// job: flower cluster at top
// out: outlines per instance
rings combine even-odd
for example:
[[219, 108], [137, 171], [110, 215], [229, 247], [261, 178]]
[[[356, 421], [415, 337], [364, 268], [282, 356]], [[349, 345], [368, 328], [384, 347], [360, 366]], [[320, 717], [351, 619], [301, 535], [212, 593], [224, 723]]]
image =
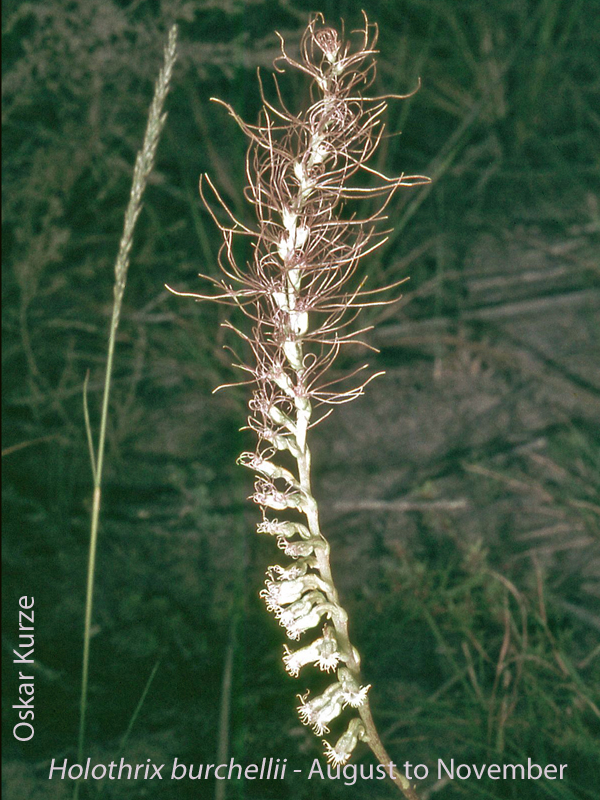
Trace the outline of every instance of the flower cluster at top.
[[[205, 179], [229, 220], [224, 224], [206, 203], [224, 236], [220, 254], [221, 278], [209, 278], [220, 292], [211, 298], [238, 306], [251, 321], [249, 332], [232, 327], [247, 344], [250, 357], [239, 364], [254, 384], [248, 423], [258, 438], [255, 452], [241, 455], [239, 462], [257, 474], [253, 498], [264, 514], [257, 531], [274, 536], [291, 563], [269, 567], [262, 598], [293, 641], [316, 629], [316, 639], [294, 650], [285, 645], [283, 663], [294, 678], [309, 663], [336, 678], [315, 698], [301, 696], [299, 718], [319, 735], [329, 734], [329, 725], [348, 708], [356, 710], [334, 747], [325, 741], [326, 757], [336, 765], [346, 763], [359, 739], [368, 739], [368, 686], [360, 685], [360, 659], [348, 636], [348, 616], [340, 604], [331, 574], [328, 543], [322, 534], [310, 480], [310, 453], [307, 438], [314, 406], [344, 402], [361, 395], [368, 380], [346, 389], [326, 376], [341, 347], [362, 332], [348, 330], [362, 307], [377, 302], [376, 290], [367, 291], [356, 273], [360, 260], [386, 240], [377, 227], [396, 188], [427, 181], [422, 176], [388, 178], [367, 165], [382, 139], [385, 99], [365, 95], [374, 80], [377, 30], [365, 18], [358, 42], [344, 41], [319, 13], [312, 17], [301, 42], [301, 58], [295, 61], [287, 52], [283, 40], [276, 68], [279, 73], [290, 67], [312, 78], [311, 106], [296, 115], [285, 107], [276, 77], [277, 105], [269, 103], [261, 87], [263, 109], [257, 125], [247, 124], [226, 106], [250, 140], [246, 168], [248, 183], [244, 194], [255, 209], [258, 225], [254, 231], [235, 219], [209, 179]], [[232, 242], [235, 234], [253, 237], [252, 259], [242, 267], [236, 262]], [[362, 219], [353, 208], [364, 197], [375, 198], [376, 209]], [[352, 185], [358, 172], [367, 177], [371, 185]], [[285, 512], [286, 520], [270, 518], [270, 511]]]

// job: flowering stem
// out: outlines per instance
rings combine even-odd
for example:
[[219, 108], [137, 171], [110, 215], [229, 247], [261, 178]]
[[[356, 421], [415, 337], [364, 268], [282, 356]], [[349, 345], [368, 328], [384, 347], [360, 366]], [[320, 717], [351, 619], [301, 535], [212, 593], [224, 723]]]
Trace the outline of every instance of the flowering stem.
[[[335, 744], [323, 741], [328, 761], [338, 767], [348, 762], [359, 740], [365, 741], [407, 800], [418, 800], [407, 779], [394, 768], [375, 728], [368, 699], [369, 687], [360, 684], [360, 657], [349, 638], [347, 613], [340, 603], [331, 572], [329, 545], [321, 531], [317, 505], [311, 489], [311, 456], [308, 441], [314, 407], [346, 402], [361, 395], [369, 379], [350, 389], [338, 389], [338, 382], [323, 380], [343, 345], [357, 341], [347, 328], [363, 307], [381, 302], [372, 298], [389, 287], [367, 291], [356, 277], [357, 263], [385, 241], [376, 224], [386, 218], [383, 212], [397, 188], [429, 181], [423, 176], [389, 178], [366, 165], [382, 139], [385, 99], [368, 97], [364, 93], [374, 80], [377, 30], [366, 21], [358, 48], [354, 49], [318, 14], [312, 17], [301, 43], [302, 61], [292, 60], [281, 39], [282, 54], [278, 61], [308, 74], [314, 81], [311, 107], [296, 117], [282, 104], [277, 109], [263, 96], [264, 106], [258, 125], [248, 125], [226, 106], [251, 141], [247, 158], [247, 198], [255, 207], [259, 230], [252, 231], [236, 219], [210, 181], [206, 179], [228, 220], [221, 224], [201, 190], [202, 197], [224, 236], [219, 260], [224, 276], [220, 279], [209, 278], [221, 291], [216, 295], [191, 295], [236, 305], [252, 322], [250, 335], [233, 327], [253, 353], [251, 365], [242, 361], [237, 365], [252, 376], [255, 387], [249, 405], [248, 426], [258, 434], [256, 451], [240, 455], [239, 462], [257, 474], [253, 498], [264, 514], [257, 532], [273, 535], [292, 564], [270, 566], [261, 595], [291, 640], [297, 640], [316, 627], [322, 634], [297, 650], [284, 646], [284, 668], [295, 678], [308, 663], [337, 676], [320, 695], [310, 698], [308, 692], [300, 697], [299, 717], [320, 736], [330, 733], [329, 725], [343, 716], [350, 717]], [[237, 233], [254, 238], [252, 261], [242, 269], [236, 262], [231, 241]], [[364, 197], [382, 198], [378, 210], [365, 218], [341, 210]], [[370, 188], [352, 186], [351, 178], [362, 171], [380, 183]], [[270, 511], [285, 511], [288, 519], [269, 518]]]
[[[302, 337], [289, 324], [284, 327], [288, 346], [285, 350], [293, 355], [287, 358], [296, 376], [294, 398], [296, 413], [295, 422], [297, 446], [294, 450], [298, 471], [298, 486], [302, 494], [308, 500], [305, 513], [311, 537], [321, 545], [315, 548], [316, 561], [314, 568], [327, 586], [326, 595], [332, 607], [330, 615], [341, 657], [356, 684], [360, 686], [360, 657], [357, 650], [351, 644], [348, 631], [348, 615], [341, 606], [333, 580], [330, 562], [330, 548], [320, 528], [318, 507], [312, 495], [310, 470], [311, 456], [306, 434], [311, 418], [311, 408], [302, 391], [304, 380]], [[381, 741], [372, 716], [369, 700], [366, 695], [358, 707], [358, 713], [364, 725], [364, 732], [361, 737], [368, 745], [377, 759], [386, 769], [387, 773], [408, 800], [418, 800], [418, 796], [406, 778], [395, 768]], [[294, 309], [297, 304], [300, 291], [288, 277], [287, 285], [288, 289], [287, 296], [289, 305]], [[303, 204], [301, 198], [297, 198], [297, 206], [300, 210]]]
[[[330, 587], [327, 593], [328, 598], [335, 610], [331, 616], [339, 649], [347, 668], [356, 682], [360, 685], [360, 657], [357, 650], [351, 644], [348, 631], [348, 615], [340, 605], [337, 591], [333, 581], [330, 562], [330, 548], [320, 529], [318, 507], [312, 496], [310, 474], [311, 453], [306, 439], [296, 458], [299, 478], [298, 485], [305, 496], [313, 501], [307, 508], [306, 515], [309, 530], [312, 537], [322, 543], [321, 547], [315, 549], [316, 559], [316, 569], [322, 578]], [[368, 696], [358, 707], [358, 713], [364, 725], [365, 731], [361, 738], [366, 742], [379, 762], [384, 766], [388, 775], [408, 800], [418, 800], [418, 796], [406, 777], [392, 766], [392, 761], [379, 737], [372, 715]], [[297, 410], [296, 424], [297, 429], [308, 425], [311, 411], [304, 406]], [[301, 385], [301, 370], [298, 370], [298, 385]], [[296, 340], [299, 352], [301, 353], [301, 343]]]
[[[365, 740], [377, 759], [386, 769], [390, 769], [390, 765], [393, 764], [392, 760], [385, 749], [378, 734], [371, 712], [369, 703], [367, 701], [359, 710], [360, 717], [364, 724], [366, 732], [365, 736]], [[419, 800], [416, 790], [412, 787], [408, 779], [393, 766], [387, 774], [398, 787], [407, 800]]]

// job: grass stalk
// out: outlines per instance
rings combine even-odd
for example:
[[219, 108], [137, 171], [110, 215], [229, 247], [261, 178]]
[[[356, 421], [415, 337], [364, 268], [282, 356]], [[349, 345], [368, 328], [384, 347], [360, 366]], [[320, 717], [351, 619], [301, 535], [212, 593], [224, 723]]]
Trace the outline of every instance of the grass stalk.
[[[84, 387], [84, 414], [94, 482], [93, 505], [91, 518], [86, 590], [79, 725], [77, 759], [81, 764], [84, 752], [88, 699], [90, 648], [95, 571], [102, 490], [102, 483], [108, 414], [116, 339], [125, 289], [135, 226], [142, 207], [142, 199], [155, 159], [157, 147], [166, 118], [162, 110], [169, 90], [176, 54], [177, 27], [173, 26], [170, 31], [164, 53], [164, 63], [156, 83], [153, 99], [150, 107], [143, 145], [136, 158], [129, 201], [125, 215], [123, 232], [115, 265], [114, 299], [111, 319], [98, 442], [95, 450], [94, 448], [87, 403], [87, 378]], [[79, 792], [79, 782], [76, 782], [74, 793], [75, 800]]]
[[121, 740], [119, 747], [118, 755], [124, 751], [127, 742], [142, 708], [160, 665], [160, 660], [155, 663], [155, 664], [150, 674], [143, 691], [128, 724], [127, 728]]

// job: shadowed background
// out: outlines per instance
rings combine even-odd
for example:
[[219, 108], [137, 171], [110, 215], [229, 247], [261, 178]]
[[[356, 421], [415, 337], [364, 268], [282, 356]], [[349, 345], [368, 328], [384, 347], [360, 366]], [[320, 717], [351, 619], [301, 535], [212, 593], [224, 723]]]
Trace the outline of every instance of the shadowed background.
[[[600, 4], [594, 0], [383, 1], [322, 3], [327, 22], [359, 28], [362, 6], [380, 29], [377, 92], [407, 94], [422, 80], [422, 89], [408, 100], [389, 102], [387, 138], [376, 166], [388, 174], [430, 174], [432, 185], [400, 191], [390, 209], [390, 241], [366, 265], [372, 287], [411, 275], [400, 303], [370, 312], [371, 368], [386, 371], [356, 403], [339, 408], [313, 435], [316, 490], [333, 553], [333, 566], [373, 690], [373, 705], [386, 745], [396, 761], [435, 765], [437, 758], [468, 763], [569, 762], [568, 781], [527, 784], [527, 798], [598, 798], [600, 529], [599, 166]], [[4, 666], [5, 790], [13, 798], [67, 797], [68, 785], [47, 779], [50, 758], [75, 758], [86, 563], [92, 485], [82, 408], [82, 383], [89, 368], [92, 423], [97, 426], [112, 298], [113, 270], [132, 173], [169, 26], [179, 23], [179, 57], [167, 106], [169, 115], [135, 239], [117, 346], [97, 572], [87, 750], [97, 761], [111, 761], [155, 665], [159, 666], [123, 754], [130, 761], [214, 763], [219, 745], [243, 764], [274, 755], [308, 771], [320, 743], [297, 719], [295, 694], [306, 685], [285, 675], [280, 658], [283, 635], [257, 599], [265, 568], [276, 559], [273, 544], [255, 535], [250, 474], [234, 465], [240, 450], [248, 448], [244, 388], [210, 394], [216, 385], [238, 378], [222, 345], [233, 343], [219, 325], [230, 311], [169, 296], [163, 283], [188, 291], [203, 291], [197, 272], [216, 274], [220, 237], [197, 195], [198, 175], [208, 171], [234, 212], [250, 223], [252, 210], [243, 200], [245, 140], [235, 124], [209, 97], [220, 96], [252, 123], [258, 115], [257, 66], [268, 90], [279, 29], [293, 54], [313, 6], [303, 2], [53, 0], [4, 4], [3, 378]], [[36, 596], [36, 735], [21, 746], [12, 737], [18, 597]], [[288, 781], [220, 784], [230, 798], [395, 796], [392, 785], [311, 780], [290, 776]], [[102, 787], [104, 797], [209, 797], [213, 782], [138, 784], [116, 781]], [[518, 782], [428, 781], [429, 798], [524, 797]], [[285, 99], [293, 110], [307, 101], [309, 88], [298, 74], [282, 78]], [[362, 364], [366, 352], [348, 349], [340, 369]]]

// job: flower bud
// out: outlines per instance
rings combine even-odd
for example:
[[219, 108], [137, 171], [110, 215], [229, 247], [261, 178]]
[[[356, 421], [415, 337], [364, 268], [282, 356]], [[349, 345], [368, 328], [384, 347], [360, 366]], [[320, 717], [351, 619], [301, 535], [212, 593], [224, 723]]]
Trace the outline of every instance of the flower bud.
[[308, 238], [309, 234], [309, 230], [307, 226], [301, 225], [290, 230], [282, 236], [278, 244], [278, 253], [283, 262], [289, 262], [297, 251], [301, 250]]
[[272, 431], [267, 430], [263, 432], [263, 437], [268, 441], [278, 450], [289, 450], [295, 458], [301, 457], [302, 453], [296, 442], [295, 438], [287, 434], [277, 434]]
[[307, 333], [309, 325], [309, 316], [307, 311], [294, 311], [290, 313], [290, 327], [293, 333], [294, 333], [298, 336], [302, 336]]
[[298, 340], [290, 339], [283, 342], [283, 349], [286, 357], [291, 365], [296, 369], [302, 369], [302, 349]]
[[289, 638], [298, 640], [302, 633], [320, 624], [321, 619], [324, 614], [330, 614], [334, 607], [328, 603], [322, 593], [318, 591], [312, 591], [302, 597], [277, 613], [280, 623], [284, 627]]
[[282, 215], [283, 225], [289, 232], [295, 229], [298, 217], [297, 213], [292, 211], [288, 208], [284, 206], [282, 209]]

